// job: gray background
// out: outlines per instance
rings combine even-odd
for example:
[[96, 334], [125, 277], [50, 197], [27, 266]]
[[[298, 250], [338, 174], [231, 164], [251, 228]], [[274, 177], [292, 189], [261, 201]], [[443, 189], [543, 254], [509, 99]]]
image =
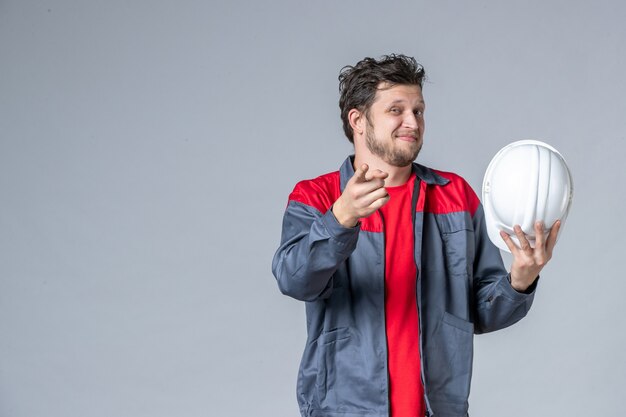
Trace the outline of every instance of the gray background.
[[488, 160], [503, 146], [515, 140], [531, 138], [548, 141], [566, 157], [575, 178], [574, 205], [551, 263], [546, 269], [531, 314], [517, 326], [477, 338], [470, 413], [479, 417], [623, 415], [622, 397], [626, 379], [623, 291], [625, 150], [626, 6], [620, 1], [298, 1], [0, 1], [0, 417], [195, 416], [296, 416], [295, 380], [305, 335], [304, 304], [280, 295], [270, 271], [271, 258], [279, 242], [282, 212], [295, 182], [336, 169], [351, 149], [340, 128], [336, 77], [341, 67], [365, 57], [397, 51], [416, 56], [425, 66], [431, 81], [425, 86], [427, 138], [419, 162], [463, 175], [478, 192]]

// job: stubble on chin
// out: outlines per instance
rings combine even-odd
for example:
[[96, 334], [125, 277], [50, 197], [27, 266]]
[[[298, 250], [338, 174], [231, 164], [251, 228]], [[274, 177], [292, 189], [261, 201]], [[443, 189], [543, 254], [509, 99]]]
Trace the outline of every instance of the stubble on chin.
[[377, 156], [390, 165], [398, 167], [405, 167], [411, 164], [417, 157], [420, 151], [421, 151], [422, 143], [416, 144], [416, 148], [412, 149], [401, 149], [398, 147], [394, 146], [396, 139], [394, 139], [387, 145], [376, 139], [371, 131], [366, 132], [366, 143], [367, 147], [371, 153]]

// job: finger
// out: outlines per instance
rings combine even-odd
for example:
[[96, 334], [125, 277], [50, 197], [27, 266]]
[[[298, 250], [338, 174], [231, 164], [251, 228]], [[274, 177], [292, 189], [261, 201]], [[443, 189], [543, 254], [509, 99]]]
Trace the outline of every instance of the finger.
[[546, 241], [546, 250], [551, 254], [556, 242], [561, 225], [562, 224], [560, 220], [557, 220], [553, 225]]
[[515, 255], [519, 250], [519, 249], [508, 234], [502, 230], [499, 232], [501, 237], [509, 249], [511, 253]]
[[389, 201], [390, 197], [389, 195], [386, 196], [378, 199], [373, 202], [369, 207], [372, 211], [373, 212], [379, 209], [383, 206]]
[[355, 187], [356, 195], [361, 197], [379, 189], [384, 189], [384, 184], [385, 186], [384, 180], [376, 178], [369, 181], [363, 182], [365, 183], [360, 183]]
[[362, 164], [362, 165], [358, 167], [353, 177], [356, 183], [357, 182], [365, 182], [366, 180], [366, 174], [369, 168], [370, 167], [366, 164]]
[[519, 225], [515, 225], [514, 228], [514, 232], [520, 243], [520, 249], [525, 252], [527, 252], [532, 251], [532, 247], [527, 239], [525, 234]]
[[390, 196], [389, 195], [385, 188], [380, 188], [378, 189], [373, 191], [362, 197], [363, 198], [359, 201], [362, 205], [362, 207], [368, 207], [376, 201], [382, 198], [386, 198]]
[[385, 179], [387, 178], [389, 174], [378, 169], [374, 169], [376, 170], [370, 170], [365, 176], [365, 180], [369, 181], [375, 178]]
[[545, 234], [544, 229], [544, 225], [542, 221], [537, 221], [534, 226], [535, 232], [535, 249], [544, 250]]

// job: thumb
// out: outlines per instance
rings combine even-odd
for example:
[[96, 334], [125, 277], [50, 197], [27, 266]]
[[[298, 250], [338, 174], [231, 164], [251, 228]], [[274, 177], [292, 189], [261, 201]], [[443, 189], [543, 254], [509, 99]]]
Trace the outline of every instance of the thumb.
[[366, 174], [369, 168], [370, 167], [366, 164], [361, 164], [357, 169], [354, 174], [353, 179], [357, 182], [365, 182], [366, 180]]

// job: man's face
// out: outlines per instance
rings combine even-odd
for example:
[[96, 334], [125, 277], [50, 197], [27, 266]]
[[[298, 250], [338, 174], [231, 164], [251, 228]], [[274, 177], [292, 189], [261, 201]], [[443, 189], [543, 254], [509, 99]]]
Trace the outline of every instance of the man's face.
[[365, 132], [366, 145], [371, 152], [390, 165], [401, 167], [409, 165], [415, 160], [422, 146], [424, 129], [424, 116], [425, 105], [420, 86], [414, 85], [396, 85], [391, 87], [383, 82], [379, 87], [374, 101], [369, 110]]

